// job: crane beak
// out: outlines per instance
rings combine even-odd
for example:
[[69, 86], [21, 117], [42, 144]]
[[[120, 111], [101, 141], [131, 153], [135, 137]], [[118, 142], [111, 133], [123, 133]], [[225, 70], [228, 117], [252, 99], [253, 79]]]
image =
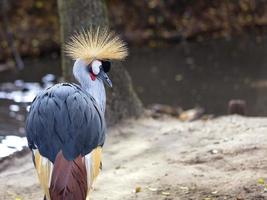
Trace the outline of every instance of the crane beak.
[[112, 83], [107, 74], [102, 70], [101, 69], [97, 77], [100, 79], [106, 84], [110, 87], [112, 87]]

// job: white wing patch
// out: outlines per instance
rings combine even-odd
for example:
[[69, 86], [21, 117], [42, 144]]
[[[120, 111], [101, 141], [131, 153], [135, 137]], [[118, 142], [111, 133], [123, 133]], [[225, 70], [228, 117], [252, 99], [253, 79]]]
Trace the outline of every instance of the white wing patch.
[[42, 156], [41, 155], [38, 150], [33, 150], [35, 162], [35, 165], [39, 180], [39, 181], [44, 192], [46, 196], [47, 200], [51, 200], [49, 190], [53, 168], [53, 163], [51, 162], [46, 158]]
[[87, 173], [87, 177], [88, 191], [86, 200], [89, 200], [89, 194], [92, 188], [93, 183], [98, 175], [100, 171], [101, 163], [101, 158], [102, 148], [100, 147], [98, 147], [84, 157], [84, 159], [86, 167]]

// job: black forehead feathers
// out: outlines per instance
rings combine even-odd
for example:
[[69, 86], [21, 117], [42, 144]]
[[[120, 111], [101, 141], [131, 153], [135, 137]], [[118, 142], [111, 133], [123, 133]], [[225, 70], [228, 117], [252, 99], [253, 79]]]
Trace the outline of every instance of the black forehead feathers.
[[111, 65], [110, 61], [102, 61], [103, 72], [104, 71], [106, 73], [110, 71]]

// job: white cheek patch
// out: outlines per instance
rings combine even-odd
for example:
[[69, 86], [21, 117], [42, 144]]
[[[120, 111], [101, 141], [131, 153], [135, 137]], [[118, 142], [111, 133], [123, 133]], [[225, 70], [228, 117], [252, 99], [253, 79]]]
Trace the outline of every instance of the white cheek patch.
[[101, 61], [97, 60], [94, 60], [91, 65], [93, 74], [96, 75], [98, 75], [100, 71], [100, 66], [102, 65]]

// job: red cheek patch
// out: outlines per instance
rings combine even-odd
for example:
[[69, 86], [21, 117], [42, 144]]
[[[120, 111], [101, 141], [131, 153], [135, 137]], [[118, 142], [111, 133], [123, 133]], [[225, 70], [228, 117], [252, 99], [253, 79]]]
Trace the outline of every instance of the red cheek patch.
[[95, 81], [96, 80], [96, 76], [94, 74], [90, 73], [90, 76], [93, 81]]

